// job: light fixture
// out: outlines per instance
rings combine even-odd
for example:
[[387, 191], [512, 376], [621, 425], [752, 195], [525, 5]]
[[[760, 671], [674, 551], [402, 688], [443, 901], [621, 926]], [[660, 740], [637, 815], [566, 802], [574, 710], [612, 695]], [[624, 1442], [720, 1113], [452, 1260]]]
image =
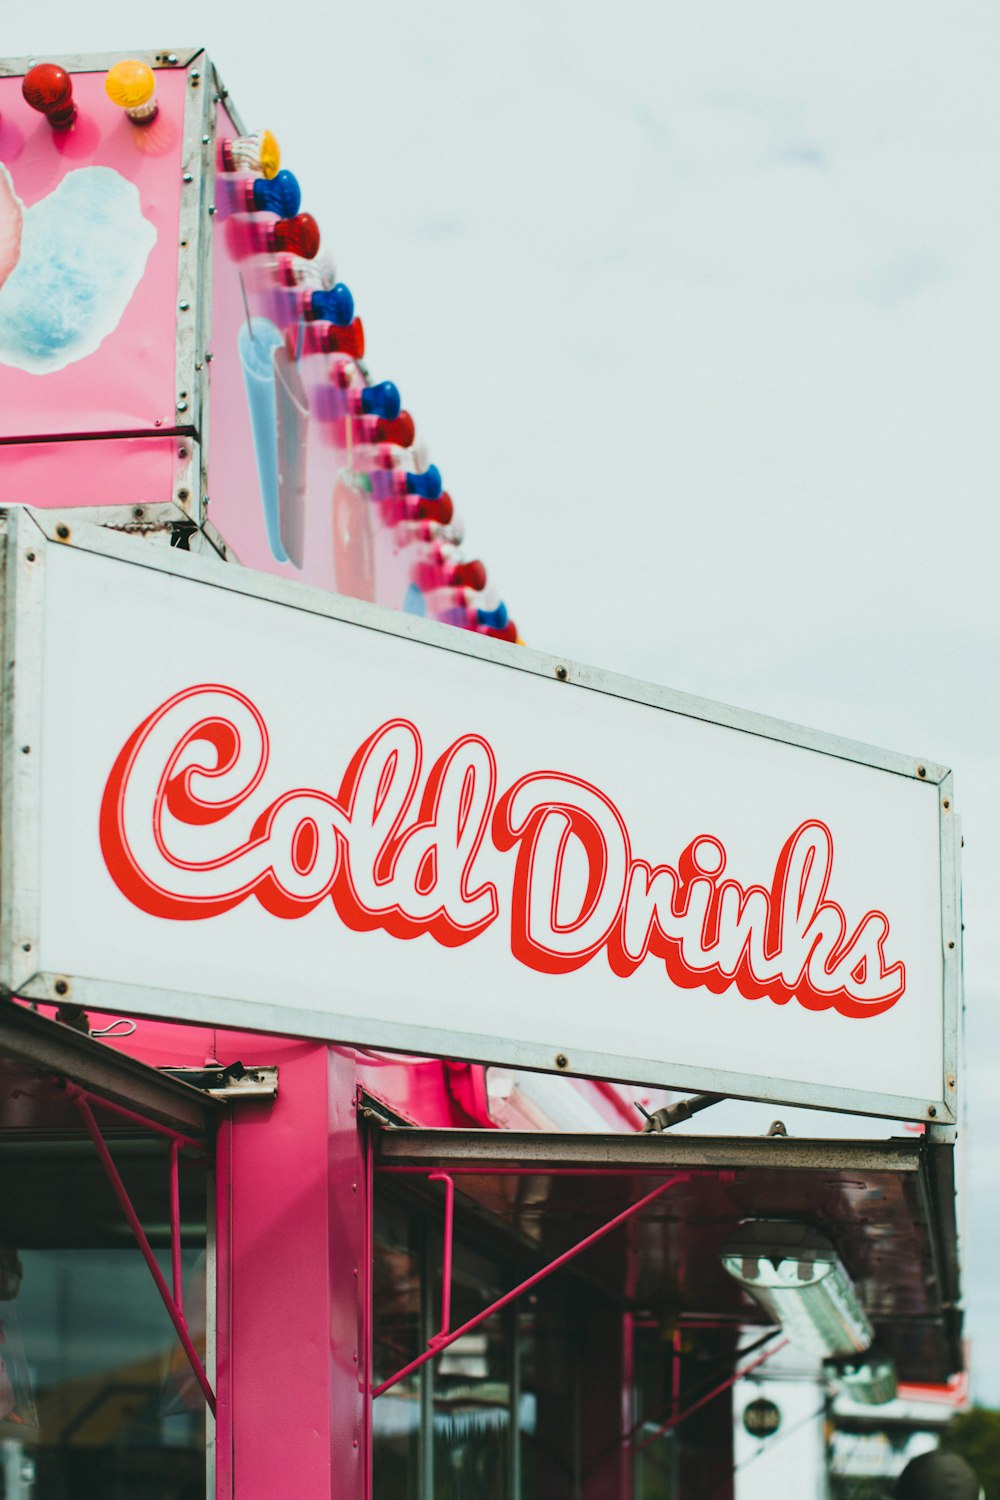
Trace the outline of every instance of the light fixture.
[[831, 1370], [832, 1375], [850, 1400], [865, 1405], [882, 1405], [895, 1399], [897, 1392], [897, 1380], [893, 1360], [869, 1350], [868, 1355], [862, 1359], [851, 1357], [836, 1363]]
[[723, 1266], [782, 1328], [791, 1343], [801, 1350], [823, 1358], [859, 1353], [871, 1345], [874, 1334], [848, 1275], [831, 1243], [819, 1231], [805, 1224], [781, 1220], [756, 1220], [742, 1225], [724, 1245], [721, 1254]]

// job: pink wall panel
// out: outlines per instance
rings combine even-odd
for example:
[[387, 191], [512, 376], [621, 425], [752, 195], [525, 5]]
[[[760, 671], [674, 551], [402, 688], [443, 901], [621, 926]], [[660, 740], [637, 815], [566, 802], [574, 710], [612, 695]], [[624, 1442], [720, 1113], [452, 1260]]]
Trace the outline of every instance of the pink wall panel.
[[171, 498], [180, 440], [177, 436], [0, 444], [0, 505], [29, 505], [40, 508], [120, 505], [134, 507], [166, 502]]
[[72, 75], [78, 117], [71, 129], [57, 132], [22, 100], [20, 77], [0, 78], [0, 420], [3, 436], [167, 429], [175, 422], [175, 350], [182, 131], [188, 79], [184, 68], [156, 72], [159, 113], [151, 126], [136, 126], [106, 97], [102, 72]]

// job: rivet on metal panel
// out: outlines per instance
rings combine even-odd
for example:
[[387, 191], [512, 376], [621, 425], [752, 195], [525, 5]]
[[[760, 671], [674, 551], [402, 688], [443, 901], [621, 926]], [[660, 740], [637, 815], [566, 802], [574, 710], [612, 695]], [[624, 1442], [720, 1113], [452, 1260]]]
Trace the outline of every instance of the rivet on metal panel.
[[61, 996], [66, 995], [69, 991], [69, 984], [64, 980], [57, 980], [54, 985], [55, 993]]
[[557, 1068], [564, 1069], [570, 1066], [566, 1055], [562, 1053], [558, 1053], [555, 1057], [555, 1063]]
[[916, 768], [916, 773], [918, 777], [922, 778], [926, 778], [926, 767], [918, 764]]
[[202, 144], [207, 145], [210, 143], [210, 136], [204, 133], [201, 138]]
[[176, 408], [178, 412], [183, 412], [187, 410], [188, 406], [187, 401], [181, 400], [176, 403]]
[[217, 210], [216, 211], [216, 206], [213, 204], [208, 206], [208, 211], [209, 215], [215, 215]]
[[190, 172], [186, 172], [182, 174], [182, 181], [187, 184], [192, 183], [194, 179], [192, 174]]
[[21, 748], [22, 754], [30, 754], [31, 749], [30, 745], [23, 745]]
[[189, 455], [189, 451], [186, 447], [182, 446], [178, 450], [178, 457], [183, 458], [187, 458]]
[[26, 559], [29, 563], [36, 561], [36, 553], [33, 551], [28, 551], [25, 555]]
[[560, 680], [566, 680], [568, 674], [568, 670], [565, 666], [561, 665], [556, 668], [555, 673], [556, 677]]
[[935, 1118], [937, 1114], [936, 1106], [932, 1104], [928, 1106], [927, 1113], [930, 1118]]
[[180, 487], [177, 492], [177, 498], [182, 501], [189, 499], [189, 490], [185, 487]]
[[158, 418], [154, 420], [154, 427], [162, 427], [162, 419]]
[[953, 1076], [949, 1076], [946, 1081], [947, 1087], [950, 1089], [954, 1089], [956, 1086], [956, 1078]]
[[176, 54], [171, 53], [166, 57], [166, 62], [171, 65], [176, 65], [178, 61], [178, 58]]
[[201, 75], [199, 71], [192, 71], [189, 76], [192, 87], [196, 87], [200, 81]]
[[206, 350], [204, 357], [206, 363], [212, 361], [214, 356], [212, 352]]
[[31, 951], [32, 947], [32, 943], [30, 941], [22, 942], [22, 950], [27, 953]]
[[187, 300], [182, 300], [178, 303], [180, 311], [186, 311], [190, 309], [190, 302]]
[[949, 799], [945, 798], [942, 802], [942, 807], [946, 810], [950, 809], [951, 804]]
[[955, 948], [955, 944], [954, 940], [949, 940], [947, 945], [950, 950], [952, 950]]
[[67, 540], [70, 536], [70, 529], [66, 524], [62, 523], [56, 526], [56, 535], [61, 540]]
[[132, 509], [132, 513], [133, 519], [139, 520], [143, 518], [145, 514], [144, 508], [141, 506], [134, 506]]

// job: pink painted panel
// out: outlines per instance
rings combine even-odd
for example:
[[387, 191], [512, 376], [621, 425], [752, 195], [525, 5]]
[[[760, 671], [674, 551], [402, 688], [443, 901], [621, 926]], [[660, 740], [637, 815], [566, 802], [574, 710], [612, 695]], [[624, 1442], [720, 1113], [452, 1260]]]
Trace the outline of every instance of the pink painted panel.
[[175, 466], [180, 464], [177, 435], [139, 438], [0, 444], [0, 505], [29, 505], [40, 508], [120, 505], [124, 506], [147, 505], [166, 502], [172, 497]]
[[0, 78], [0, 407], [3, 436], [150, 430], [174, 425], [176, 398], [175, 349], [182, 130], [187, 81], [184, 69], [156, 71], [159, 114], [148, 127], [134, 125], [105, 95], [103, 73], [78, 73], [72, 79], [78, 115], [70, 130], [56, 131], [22, 99], [20, 76]]

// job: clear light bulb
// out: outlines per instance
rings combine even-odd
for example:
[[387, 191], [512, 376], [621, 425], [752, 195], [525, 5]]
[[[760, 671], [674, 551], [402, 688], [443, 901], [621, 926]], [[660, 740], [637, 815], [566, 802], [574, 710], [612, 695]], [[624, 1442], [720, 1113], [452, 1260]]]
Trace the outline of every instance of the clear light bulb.
[[221, 146], [222, 165], [225, 172], [246, 171], [258, 172], [266, 179], [273, 179], [279, 171], [281, 156], [278, 141], [270, 131], [266, 130], [248, 135], [223, 140]]
[[155, 97], [155, 78], [152, 70], [147, 64], [135, 59], [125, 59], [114, 65], [107, 73], [105, 81], [105, 90], [111, 102], [121, 108], [134, 123], [149, 124], [156, 116], [158, 107]]
[[67, 129], [73, 124], [77, 113], [72, 96], [72, 82], [66, 71], [57, 64], [41, 63], [31, 68], [22, 80], [22, 94], [29, 106], [44, 115], [54, 129]]

